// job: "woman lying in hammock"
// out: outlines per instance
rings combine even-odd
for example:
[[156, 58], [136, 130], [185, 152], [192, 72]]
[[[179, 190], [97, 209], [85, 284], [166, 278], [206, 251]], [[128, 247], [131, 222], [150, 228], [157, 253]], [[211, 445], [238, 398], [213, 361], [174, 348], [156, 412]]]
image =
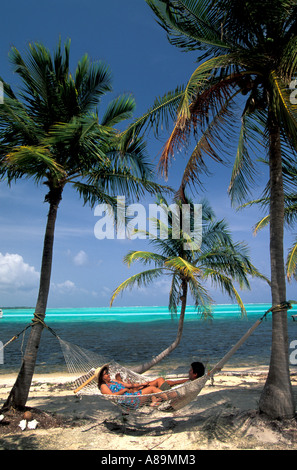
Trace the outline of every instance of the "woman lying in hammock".
[[[103, 366], [99, 373], [98, 378], [98, 387], [102, 394], [107, 394], [116, 396], [123, 395], [127, 395], [131, 396], [131, 400], [128, 401], [127, 404], [137, 407], [141, 403], [145, 402], [150, 397], [145, 397], [145, 395], [153, 394], [163, 392], [158, 386], [160, 381], [161, 380], [157, 379], [153, 381], [140, 384], [133, 383], [133, 384], [124, 382], [119, 380], [111, 380], [108, 365]], [[166, 400], [167, 396], [163, 393], [162, 395], [158, 396], [151, 396], [151, 406], [157, 406], [160, 402], [161, 399]]]

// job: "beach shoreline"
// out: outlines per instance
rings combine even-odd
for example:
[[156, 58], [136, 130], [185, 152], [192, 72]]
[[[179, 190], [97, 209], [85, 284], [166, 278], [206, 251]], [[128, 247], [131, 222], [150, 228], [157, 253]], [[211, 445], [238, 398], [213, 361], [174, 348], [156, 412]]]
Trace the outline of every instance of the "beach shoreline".
[[[0, 433], [0, 449], [84, 450], [138, 450], [173, 451], [266, 449], [297, 450], [297, 429], [295, 420], [290, 420], [282, 428], [274, 422], [270, 422], [259, 416], [257, 412], [259, 399], [267, 376], [268, 367], [252, 368], [243, 368], [226, 368], [215, 375], [213, 383], [209, 380], [196, 399], [181, 410], [171, 413], [166, 413], [156, 410], [149, 414], [138, 412], [126, 416], [124, 422], [120, 410], [107, 400], [94, 396], [76, 397], [69, 385], [74, 377], [68, 374], [51, 373], [34, 375], [27, 406], [35, 410], [42, 410], [65, 421], [66, 425], [45, 429], [38, 427], [34, 430], [18, 430], [13, 433]], [[2, 406], [16, 378], [16, 374], [2, 374], [0, 378], [0, 406]], [[293, 369], [291, 376], [295, 398], [297, 402], [297, 372]]]

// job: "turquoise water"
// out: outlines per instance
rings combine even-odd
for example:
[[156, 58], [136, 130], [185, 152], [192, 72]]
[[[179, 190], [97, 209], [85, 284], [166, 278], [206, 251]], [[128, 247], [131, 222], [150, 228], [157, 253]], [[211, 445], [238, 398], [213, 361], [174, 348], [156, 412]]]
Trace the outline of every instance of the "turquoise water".
[[[62, 339], [78, 345], [127, 365], [131, 366], [144, 362], [159, 353], [173, 342], [176, 336], [179, 315], [172, 318], [167, 307], [140, 307], [87, 308], [47, 309], [46, 322]], [[181, 368], [187, 371], [189, 363], [198, 360], [211, 365], [215, 364], [270, 307], [270, 304], [246, 304], [247, 316], [242, 319], [238, 305], [223, 304], [215, 306], [212, 321], [204, 321], [191, 305], [187, 307], [182, 340], [179, 346], [163, 363], [165, 368]], [[243, 367], [269, 364], [271, 337], [271, 313], [241, 347], [231, 359], [228, 365], [232, 367]], [[48, 331], [44, 330], [38, 356], [37, 372], [49, 372], [66, 370], [59, 342]], [[3, 309], [4, 314], [0, 321], [0, 340], [4, 344], [12, 337], [20, 332], [30, 323], [34, 313], [34, 309]], [[29, 329], [4, 350], [4, 363], [0, 365], [0, 373], [19, 369]], [[291, 315], [297, 313], [297, 306], [288, 312], [289, 342], [297, 339], [297, 322], [293, 321]]]
[[[171, 319], [168, 311], [168, 307], [162, 306], [145, 307], [143, 306], [132, 306], [134, 307], [92, 308], [68, 308], [48, 309], [46, 317], [48, 322], [61, 322], [69, 321], [73, 322], [90, 321], [104, 322], [109, 321], [117, 321], [126, 323], [135, 322], [167, 321]], [[17, 309], [4, 309], [4, 316], [0, 321], [1, 323], [25, 321], [31, 319], [34, 313], [34, 309]], [[215, 320], [240, 318], [241, 314], [238, 306], [233, 304], [222, 304], [214, 307], [213, 316]], [[270, 308], [270, 304], [246, 304], [247, 316], [250, 318], [254, 316], [260, 317], [264, 313]], [[197, 321], [201, 317], [197, 312], [193, 306], [187, 306], [186, 315], [186, 321], [192, 320]], [[297, 312], [297, 306], [290, 310], [290, 314]]]

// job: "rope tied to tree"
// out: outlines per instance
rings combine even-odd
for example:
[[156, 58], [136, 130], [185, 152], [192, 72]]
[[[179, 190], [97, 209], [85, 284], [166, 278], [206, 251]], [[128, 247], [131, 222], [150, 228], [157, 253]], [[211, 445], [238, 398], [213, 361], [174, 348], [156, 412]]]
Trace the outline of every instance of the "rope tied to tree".
[[279, 304], [273, 306], [268, 310], [265, 313], [263, 317], [263, 318], [270, 312], [275, 313], [289, 310], [293, 308], [292, 303], [297, 303], [294, 301], [286, 301]]
[[43, 327], [45, 327], [48, 331], [52, 333], [53, 335], [54, 336], [59, 339], [59, 338], [55, 331], [44, 322], [44, 318], [45, 316], [44, 314], [34, 313], [34, 316], [32, 320], [32, 324], [29, 326], [33, 326], [39, 323], [41, 323]]
[[13, 336], [10, 340], [0, 347], [0, 351], [4, 350], [8, 345], [17, 339], [18, 339], [21, 334], [25, 333], [25, 332], [28, 328], [32, 327], [38, 323], [42, 323], [43, 327], [47, 328], [49, 332], [50, 332], [58, 339], [60, 338], [59, 337], [53, 329], [47, 325], [44, 321], [44, 315], [42, 314], [34, 313], [34, 317], [31, 322], [31, 323], [26, 326], [26, 327], [17, 334]]

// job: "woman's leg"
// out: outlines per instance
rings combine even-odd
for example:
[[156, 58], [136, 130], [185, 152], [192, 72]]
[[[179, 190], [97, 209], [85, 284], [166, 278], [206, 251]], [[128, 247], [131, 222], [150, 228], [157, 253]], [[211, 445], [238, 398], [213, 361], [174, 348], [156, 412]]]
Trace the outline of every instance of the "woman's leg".
[[160, 389], [155, 386], [150, 385], [148, 386], [143, 388], [142, 390], [142, 394], [149, 394], [163, 392]]
[[[144, 395], [145, 395], [157, 393], [161, 393], [163, 391], [158, 388], [154, 386], [150, 385], [141, 390], [143, 396]], [[166, 400], [167, 399], [167, 395], [163, 393], [162, 394], [162, 395], [157, 396], [153, 396], [151, 397], [152, 403], [153, 405], [160, 401], [162, 399]]]

